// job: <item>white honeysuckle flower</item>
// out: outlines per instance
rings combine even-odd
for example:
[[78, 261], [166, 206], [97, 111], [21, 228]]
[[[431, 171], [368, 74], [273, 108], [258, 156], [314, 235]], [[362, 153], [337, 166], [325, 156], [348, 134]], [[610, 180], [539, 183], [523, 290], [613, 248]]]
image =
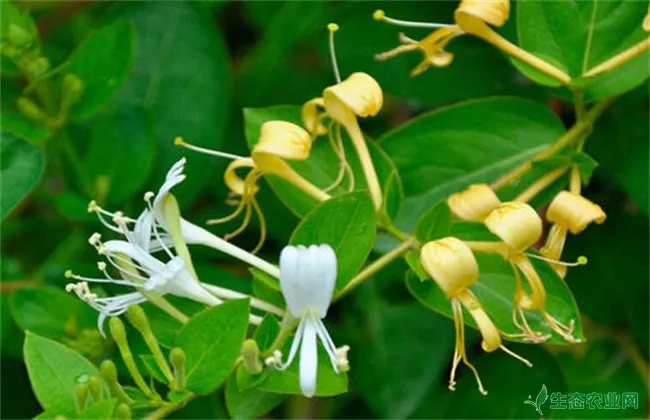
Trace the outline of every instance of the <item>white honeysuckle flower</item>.
[[322, 342], [330, 358], [332, 366], [336, 373], [348, 369], [347, 353], [348, 345], [337, 350], [322, 321], [330, 305], [337, 276], [337, 262], [335, 253], [329, 245], [297, 246], [288, 246], [283, 249], [280, 256], [280, 281], [281, 289], [291, 315], [300, 321], [299, 322], [286, 364], [281, 362], [281, 354], [276, 352], [264, 362], [283, 371], [292, 363], [300, 346], [299, 380], [302, 393], [309, 398], [315, 394], [317, 382], [317, 337]]
[[[148, 206], [136, 220], [123, 216], [120, 212], [112, 213], [100, 208], [93, 200], [89, 205], [88, 210], [96, 213], [103, 224], [113, 231], [125, 235], [129, 240], [142, 248], [151, 252], [159, 251], [164, 247], [173, 248], [173, 243], [169, 230], [169, 221], [165, 221], [163, 210], [163, 203], [173, 187], [183, 182], [186, 177], [183, 173], [186, 159], [182, 158], [170, 168], [163, 183], [157, 194], [150, 192], [146, 193], [144, 198]], [[219, 250], [261, 270], [274, 277], [279, 278], [279, 271], [277, 267], [211, 233], [205, 229], [186, 220], [181, 217], [179, 221], [182, 236], [187, 244], [203, 245]], [[114, 225], [107, 221], [104, 216], [112, 218], [114, 222], [116, 217], [124, 223], [121, 227], [116, 223]], [[127, 224], [134, 224], [133, 230], [128, 229]], [[153, 232], [158, 232], [154, 236]]]
[[[122, 315], [131, 305], [142, 303], [147, 300], [146, 292], [154, 291], [161, 295], [170, 294], [194, 300], [207, 305], [216, 305], [222, 302], [203, 288], [188, 270], [185, 263], [181, 257], [173, 255], [161, 240], [162, 248], [169, 257], [168, 261], [164, 262], [150, 254], [148, 250], [141, 248], [127, 236], [128, 241], [120, 240], [112, 240], [102, 243], [100, 234], [96, 233], [90, 237], [89, 242], [119, 273], [119, 278], [112, 277], [107, 270], [107, 264], [103, 262], [98, 262], [98, 268], [103, 274], [104, 278], [95, 278], [85, 277], [72, 273], [69, 269], [65, 274], [67, 278], [78, 280], [80, 283], [72, 283], [65, 286], [68, 293], [74, 291], [79, 298], [83, 300], [100, 313], [98, 320], [98, 328], [103, 335], [102, 325], [106, 317]], [[123, 295], [109, 297], [99, 297], [90, 291], [88, 285], [88, 283], [111, 283], [131, 287], [137, 290]], [[118, 226], [124, 223], [116, 218]]]

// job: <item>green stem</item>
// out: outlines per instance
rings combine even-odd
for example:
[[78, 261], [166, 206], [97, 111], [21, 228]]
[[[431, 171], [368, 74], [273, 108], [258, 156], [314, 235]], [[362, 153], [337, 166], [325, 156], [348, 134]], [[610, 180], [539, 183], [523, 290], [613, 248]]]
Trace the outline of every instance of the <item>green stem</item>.
[[413, 247], [416, 243], [416, 239], [410, 238], [386, 254], [385, 254], [367, 266], [353, 278], [350, 281], [346, 286], [335, 294], [333, 301], [339, 300], [341, 298], [351, 291], [364, 281], [372, 276]]
[[280, 331], [277, 336], [275, 340], [269, 349], [262, 354], [262, 358], [271, 356], [275, 350], [281, 349], [288, 338], [298, 324], [298, 320], [292, 316], [288, 310], [287, 310], [281, 324]]
[[90, 196], [94, 195], [90, 184], [88, 183], [84, 173], [82, 161], [67, 133], [65, 128], [61, 127], [59, 131], [59, 143], [61, 146], [76, 174], [82, 187], [86, 194]]
[[379, 227], [383, 230], [401, 241], [416, 240], [412, 236], [400, 230], [396, 227], [394, 225], [388, 218], [384, 216], [379, 221]]
[[176, 403], [167, 403], [163, 405], [156, 410], [145, 417], [145, 420], [150, 420], [161, 419], [172, 412], [186, 405], [191, 400], [197, 396], [192, 393], [185, 398], [181, 401]]
[[553, 156], [568, 146], [574, 143], [591, 130], [591, 127], [609, 105], [613, 102], [614, 98], [599, 102], [587, 111], [582, 121], [578, 121], [553, 144], [536, 155], [532, 158], [527, 160], [493, 182], [491, 186], [494, 190], [498, 190], [510, 184], [531, 170], [534, 162], [540, 160]]

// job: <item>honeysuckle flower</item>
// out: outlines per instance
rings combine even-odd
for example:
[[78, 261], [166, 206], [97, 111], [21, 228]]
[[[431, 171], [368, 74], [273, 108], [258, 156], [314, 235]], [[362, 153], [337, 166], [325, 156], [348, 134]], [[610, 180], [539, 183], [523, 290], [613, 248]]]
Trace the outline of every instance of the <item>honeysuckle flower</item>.
[[[198, 147], [187, 143], [181, 138], [175, 138], [175, 144], [202, 153], [228, 158], [233, 160], [224, 173], [224, 180], [230, 191], [230, 202], [234, 202], [237, 206], [234, 212], [224, 218], [208, 220], [208, 224], [217, 224], [232, 220], [246, 210], [242, 224], [234, 231], [225, 236], [227, 240], [244, 231], [250, 221], [252, 212], [254, 209], [260, 221], [260, 239], [253, 252], [257, 252], [262, 246], [266, 236], [266, 222], [262, 211], [255, 199], [255, 195], [259, 191], [258, 180], [261, 176], [266, 175], [276, 176], [288, 182], [319, 201], [328, 200], [331, 196], [305, 179], [288, 164], [286, 160], [306, 160], [309, 156], [311, 148], [311, 137], [304, 129], [292, 123], [281, 121], [267, 121], [260, 127], [260, 136], [257, 143], [252, 149], [251, 157], [244, 157]], [[236, 170], [246, 167], [250, 169], [244, 178], [237, 175]]]
[[476, 379], [480, 392], [486, 396], [487, 392], [483, 386], [477, 370], [468, 360], [465, 349], [463, 307], [468, 311], [475, 321], [483, 339], [481, 344], [484, 351], [491, 352], [499, 349], [514, 357], [530, 367], [531, 363], [504, 346], [501, 339], [502, 334], [494, 324], [478, 300], [469, 289], [471, 285], [477, 282], [479, 277], [479, 266], [469, 246], [454, 236], [428, 242], [422, 248], [420, 254], [420, 261], [425, 271], [436, 283], [450, 300], [454, 316], [455, 334], [455, 348], [450, 375], [449, 390], [455, 390], [455, 377], [457, 368], [461, 360], [471, 369]]
[[[601, 207], [582, 196], [568, 191], [560, 191], [555, 197], [549, 206], [546, 217], [549, 222], [553, 223], [549, 232], [545, 245], [540, 251], [543, 256], [551, 260], [559, 260], [561, 257], [568, 231], [575, 235], [583, 231], [590, 223], [594, 222], [600, 224], [604, 222], [606, 218], [606, 214]], [[567, 265], [551, 263], [551, 265], [562, 279], [565, 277], [567, 270]]]
[[[539, 275], [531, 262], [529, 258], [536, 258], [560, 264], [565, 264], [570, 266], [584, 264], [581, 260], [575, 263], [563, 263], [559, 261], [551, 261], [546, 258], [526, 251], [541, 238], [542, 230], [542, 221], [536, 211], [528, 204], [519, 202], [507, 202], [501, 204], [492, 211], [484, 221], [488, 229], [499, 238], [502, 242], [467, 242], [472, 250], [498, 254], [510, 263], [516, 280], [516, 289], [513, 304], [513, 322], [517, 328], [521, 330], [525, 339], [535, 342], [546, 341], [550, 336], [533, 331], [528, 324], [523, 310], [538, 310], [549, 327], [569, 342], [577, 342], [581, 341], [572, 336], [574, 325], [573, 319], [567, 327], [549, 314], [545, 308], [546, 291]], [[531, 289], [531, 293], [527, 293], [522, 286], [520, 271], [523, 275]]]
[[[150, 192], [146, 193], [144, 198], [148, 206], [136, 220], [125, 216], [120, 212], [111, 213], [101, 208], [93, 200], [89, 205], [88, 210], [97, 214], [101, 222], [109, 229], [119, 234], [123, 234], [130, 241], [149, 252], [155, 252], [161, 250], [163, 245], [169, 247], [176, 247], [180, 256], [186, 259], [186, 264], [191, 268], [191, 261], [186, 250], [186, 244], [207, 246], [232, 256], [269, 274], [274, 277], [279, 278], [279, 271], [277, 267], [211, 233], [205, 229], [190, 222], [180, 216], [177, 203], [171, 192], [172, 188], [184, 181], [185, 177], [183, 173], [186, 160], [182, 158], [172, 166], [157, 194]], [[119, 217], [120, 225], [110, 223], [104, 218], [109, 217], [114, 218]], [[133, 229], [128, 229], [130, 224], [134, 225]]]
[[420, 74], [431, 66], [442, 67], [449, 65], [453, 59], [453, 55], [444, 49], [451, 39], [464, 34], [472, 34], [492, 44], [506, 53], [567, 84], [571, 80], [568, 75], [555, 67], [511, 43], [493, 30], [490, 26], [497, 27], [502, 27], [509, 18], [510, 6], [509, 0], [462, 0], [454, 14], [455, 24], [448, 24], [406, 21], [387, 17], [384, 11], [380, 10], [375, 11], [372, 17], [376, 20], [383, 21], [397, 26], [427, 28], [432, 28], [436, 30], [419, 42], [400, 34], [400, 41], [403, 45], [375, 57], [380, 60], [388, 59], [403, 52], [421, 50], [425, 56], [424, 60], [411, 72], [412, 77]]
[[[100, 313], [98, 320], [98, 329], [103, 334], [103, 322], [106, 317], [117, 316], [123, 314], [132, 305], [148, 300], [147, 294], [154, 292], [161, 295], [171, 294], [190, 299], [209, 305], [215, 305], [222, 302], [204, 289], [190, 272], [182, 258], [171, 253], [170, 249], [162, 244], [162, 248], [169, 258], [164, 262], [153, 256], [146, 250], [138, 246], [130, 240], [112, 240], [102, 243], [100, 233], [95, 233], [90, 237], [89, 242], [120, 274], [117, 278], [112, 277], [107, 270], [106, 262], [98, 262], [98, 268], [105, 277], [99, 278], [85, 277], [72, 273], [69, 269], [65, 274], [67, 278], [77, 280], [79, 283], [70, 283], [65, 287], [68, 292], [74, 291], [79, 298], [83, 300]], [[131, 287], [137, 291], [122, 295], [110, 297], [99, 297], [90, 291], [88, 283], [111, 283]], [[117, 219], [116, 224], [124, 223]]]
[[307, 246], [285, 246], [280, 255], [280, 286], [290, 314], [299, 321], [287, 361], [282, 364], [280, 351], [275, 351], [272, 357], [266, 359], [266, 364], [283, 370], [291, 365], [300, 347], [299, 374], [299, 382], [302, 393], [309, 398], [316, 393], [318, 360], [317, 355], [318, 339], [323, 344], [329, 356], [333, 369], [337, 373], [348, 369], [347, 353], [349, 346], [336, 348], [323, 322], [331, 301], [337, 274], [337, 262], [335, 253], [328, 244]]
[[447, 203], [453, 214], [462, 219], [471, 221], [482, 222], [501, 202], [493, 189], [486, 184], [473, 184], [466, 189], [460, 192], [452, 194], [447, 198]]

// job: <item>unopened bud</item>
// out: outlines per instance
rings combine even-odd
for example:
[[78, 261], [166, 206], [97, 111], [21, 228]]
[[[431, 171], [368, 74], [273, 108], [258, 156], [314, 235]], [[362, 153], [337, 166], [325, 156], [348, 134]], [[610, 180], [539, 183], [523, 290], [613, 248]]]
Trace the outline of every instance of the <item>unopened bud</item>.
[[20, 97], [17, 102], [17, 107], [20, 112], [28, 118], [38, 124], [45, 124], [48, 118], [46, 113], [35, 102], [30, 99], [26, 97]]
[[108, 360], [104, 360], [100, 366], [100, 373], [105, 382], [109, 384], [113, 382], [117, 382], [117, 370], [115, 364], [112, 360], [106, 359]]
[[39, 57], [29, 62], [25, 69], [26, 75], [30, 78], [34, 78], [39, 76], [43, 74], [50, 69], [51, 65], [48, 59], [44, 57]]
[[89, 378], [88, 384], [90, 393], [95, 403], [100, 401], [102, 399], [101, 392], [101, 382], [98, 376], [93, 376]]
[[120, 403], [115, 410], [114, 415], [115, 419], [120, 420], [129, 420], [133, 417], [132, 416], [130, 407], [126, 404], [124, 403]]
[[61, 96], [61, 107], [66, 109], [75, 103], [77, 103], [81, 97], [84, 90], [84, 84], [82, 80], [77, 76], [73, 74], [66, 74], [63, 79], [62, 85]]
[[34, 40], [34, 36], [31, 32], [20, 26], [14, 23], [10, 23], [7, 30], [7, 37], [10, 43], [14, 46], [19, 48], [24, 49], [28, 47], [32, 44]]
[[253, 375], [257, 375], [261, 373], [263, 369], [263, 366], [260, 359], [260, 353], [258, 345], [255, 340], [251, 339], [247, 339], [243, 344], [242, 349], [242, 358], [243, 364], [248, 373]]
[[174, 382], [177, 391], [181, 391], [185, 389], [186, 374], [185, 373], [186, 356], [184, 351], [180, 348], [173, 348], [170, 353], [170, 360], [174, 376]]
[[478, 264], [469, 246], [459, 239], [454, 237], [447, 237], [442, 239], [437, 240], [426, 243], [422, 248], [420, 254], [420, 260], [424, 269], [433, 279], [443, 291], [447, 297], [452, 298], [461, 293], [478, 280], [479, 276], [479, 269]]
[[151, 332], [150, 324], [143, 309], [138, 305], [131, 305], [126, 312], [126, 316], [129, 322], [139, 331], [144, 335]]
[[112, 317], [109, 321], [109, 328], [112, 336], [114, 340], [120, 347], [123, 343], [127, 343], [127, 338], [124, 323], [117, 317]]
[[89, 386], [87, 383], [83, 383], [77, 385], [75, 389], [75, 401], [78, 414], [85, 410], [86, 404], [87, 399], [89, 391]]

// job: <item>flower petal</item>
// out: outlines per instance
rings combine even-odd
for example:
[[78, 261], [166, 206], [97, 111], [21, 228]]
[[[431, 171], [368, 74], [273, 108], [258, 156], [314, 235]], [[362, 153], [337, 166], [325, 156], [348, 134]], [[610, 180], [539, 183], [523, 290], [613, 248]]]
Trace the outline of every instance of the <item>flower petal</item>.
[[305, 323], [300, 352], [299, 379], [301, 391], [306, 396], [311, 398], [315, 394], [317, 382], [317, 372], [318, 362], [316, 332], [315, 320], [311, 318], [306, 318]]

